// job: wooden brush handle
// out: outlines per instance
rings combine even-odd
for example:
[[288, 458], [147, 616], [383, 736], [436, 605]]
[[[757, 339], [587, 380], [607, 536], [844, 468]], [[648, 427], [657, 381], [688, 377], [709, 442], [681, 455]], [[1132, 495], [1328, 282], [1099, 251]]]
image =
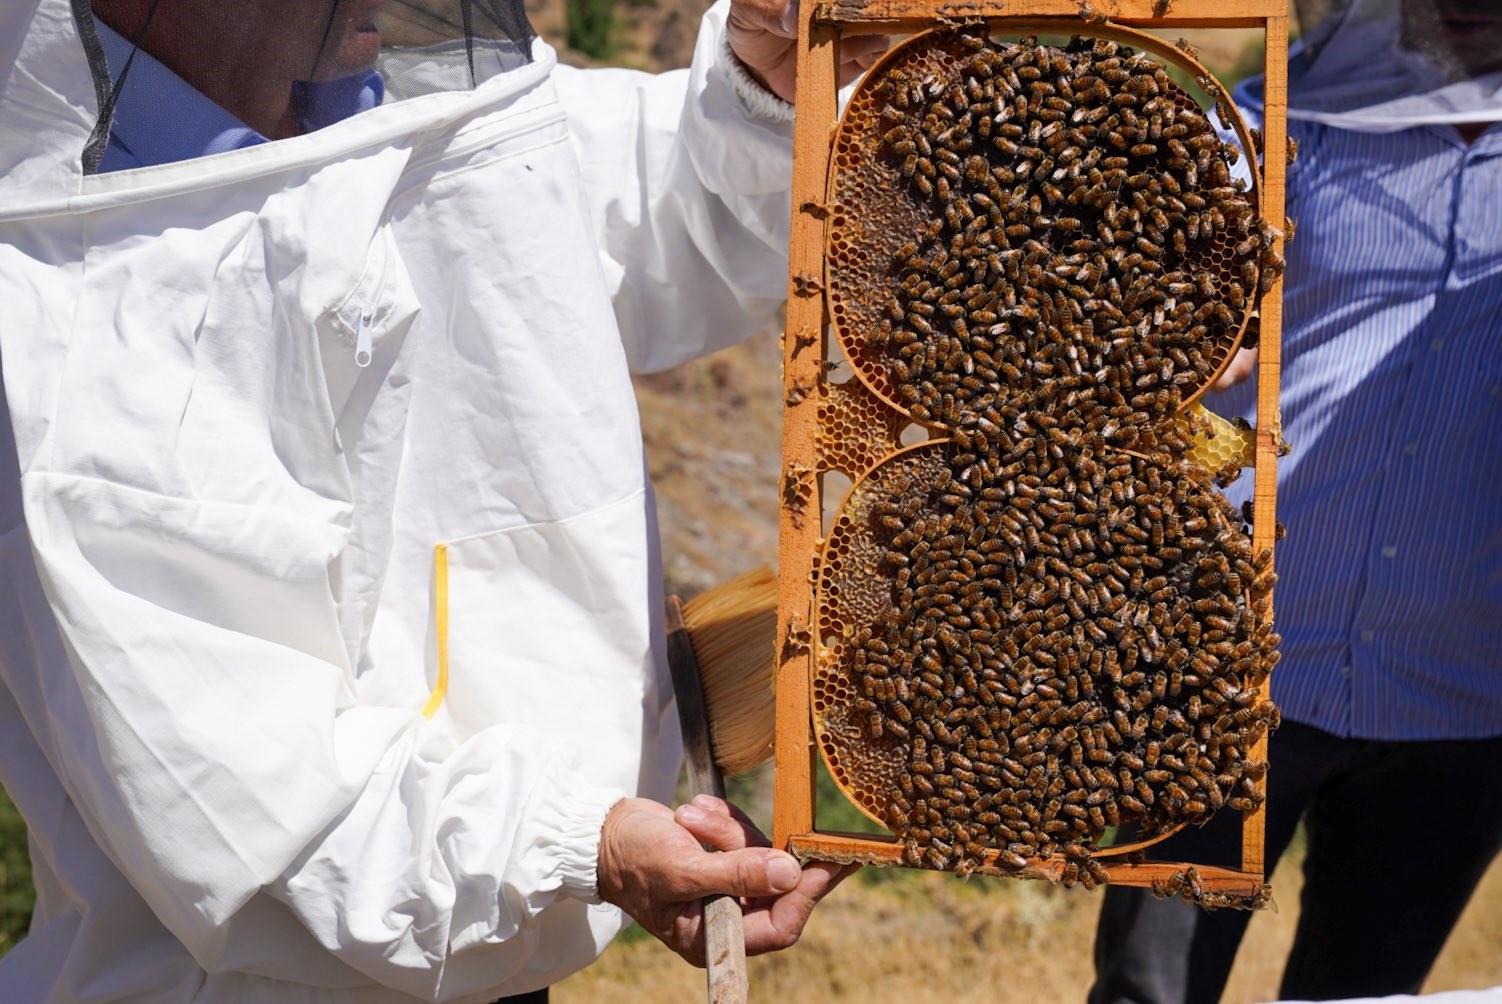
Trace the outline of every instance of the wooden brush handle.
[[[668, 660], [676, 696], [686, 757], [689, 783], [693, 793], [724, 797], [723, 780], [712, 756], [707, 715], [699, 669], [678, 598], [672, 595], [667, 602], [667, 636]], [[742, 914], [736, 898], [724, 895], [705, 897], [703, 906], [706, 956], [708, 1001], [712, 1004], [743, 1004], [747, 1001], [748, 983]]]

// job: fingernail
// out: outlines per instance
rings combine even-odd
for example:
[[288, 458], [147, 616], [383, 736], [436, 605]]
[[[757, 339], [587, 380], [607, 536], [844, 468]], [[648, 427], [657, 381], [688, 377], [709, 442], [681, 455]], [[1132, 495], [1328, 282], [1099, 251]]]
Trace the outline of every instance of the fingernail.
[[796, 888], [801, 877], [801, 869], [794, 859], [785, 854], [775, 854], [768, 857], [767, 876], [769, 884], [776, 893], [786, 892]]
[[680, 821], [688, 823], [701, 823], [707, 819], [707, 815], [703, 810], [692, 804], [687, 804], [680, 806], [677, 810], [677, 816]]
[[782, 33], [789, 36], [796, 36], [798, 27], [799, 0], [790, 0], [782, 10], [779, 20], [779, 27]]
[[691, 801], [691, 803], [705, 809], [711, 809], [715, 808], [718, 800], [714, 796], [702, 793], [695, 796]]

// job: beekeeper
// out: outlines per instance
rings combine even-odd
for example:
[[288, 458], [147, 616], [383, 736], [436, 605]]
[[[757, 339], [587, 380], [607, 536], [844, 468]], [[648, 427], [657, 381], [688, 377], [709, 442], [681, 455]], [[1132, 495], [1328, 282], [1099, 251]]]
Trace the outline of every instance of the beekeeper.
[[[29, 826], [37, 902], [31, 933], [0, 962], [4, 1001], [271, 1002], [487, 1001], [544, 987], [592, 961], [631, 914], [686, 957], [701, 951], [694, 902], [709, 890], [745, 895], [750, 950], [787, 946], [838, 872], [768, 850], [719, 803], [668, 810], [681, 751], [660, 638], [661, 599], [653, 517], [628, 371], [665, 368], [766, 326], [784, 297], [790, 164], [791, 13], [774, 0], [723, 2], [706, 14], [691, 70], [667, 74], [568, 70], [528, 28], [519, 0], [382, 4], [376, 0], [99, 0], [11, 0], [0, 8], [0, 426], [0, 779]], [[843, 54], [851, 71], [874, 49], [852, 46]]]
[[[1330, 1000], [1418, 993], [1468, 900], [1502, 845], [1502, 520], [1502, 452], [1497, 446], [1502, 387], [1502, 7], [1496, 0], [1336, 0], [1321, 18], [1301, 2], [1305, 36], [1289, 58], [1289, 132], [1300, 150], [1287, 175], [1289, 213], [1299, 226], [1288, 247], [1280, 399], [1284, 432], [1294, 450], [1278, 467], [1277, 511], [1289, 534], [1278, 547], [1275, 616], [1284, 655], [1270, 679], [1283, 724], [1270, 741], [1265, 837], [1270, 867], [1304, 828], [1302, 889], [1274, 888], [1276, 899], [1300, 908], [1278, 995], [1285, 1000]], [[1146, 891], [1112, 888], [1102, 903], [1090, 1004], [1196, 1004], [1220, 999], [1247, 925], [1248, 913], [1153, 900]], [[1153, 852], [1160, 860], [1235, 862], [1241, 847], [1239, 814], [1223, 814], [1171, 837]], [[1245, 381], [1211, 408], [1254, 417], [1255, 385]], [[1238, 90], [1237, 103], [1257, 118], [1265, 83], [1259, 75]], [[1237, 505], [1253, 493], [1245, 477], [1227, 493]]]

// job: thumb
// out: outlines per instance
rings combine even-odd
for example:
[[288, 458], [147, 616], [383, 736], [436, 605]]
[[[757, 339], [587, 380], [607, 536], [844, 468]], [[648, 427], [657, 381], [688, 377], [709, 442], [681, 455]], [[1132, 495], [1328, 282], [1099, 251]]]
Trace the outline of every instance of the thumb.
[[797, 38], [798, 31], [799, 0], [788, 0], [779, 9], [776, 26], [771, 30], [786, 37]]
[[732, 21], [747, 28], [763, 31], [786, 38], [796, 38], [798, 33], [799, 0], [734, 0], [731, 11]]
[[714, 894], [723, 894], [750, 898], [780, 895], [797, 888], [803, 871], [795, 859], [785, 852], [764, 848], [748, 848], [716, 853], [707, 852], [698, 856], [692, 867], [685, 869], [685, 888], [678, 890], [688, 899]]

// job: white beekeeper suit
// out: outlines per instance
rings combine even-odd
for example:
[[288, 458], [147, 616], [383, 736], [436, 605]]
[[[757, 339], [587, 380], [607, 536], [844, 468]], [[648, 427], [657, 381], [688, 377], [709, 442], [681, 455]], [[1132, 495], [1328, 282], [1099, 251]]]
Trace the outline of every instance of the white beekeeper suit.
[[595, 851], [604, 812], [624, 794], [670, 798], [681, 750], [660, 651], [660, 582], [629, 368], [658, 369], [730, 342], [769, 321], [785, 293], [790, 137], [786, 109], [741, 76], [723, 44], [724, 8], [707, 14], [691, 70], [663, 75], [566, 69], [540, 40], [529, 63], [468, 88], [389, 102], [315, 133], [193, 161], [87, 177], [80, 163], [100, 106], [71, 0], [8, 0], [0, 14], [0, 365], [0, 779], [30, 827], [38, 903], [31, 933], [0, 962], [0, 1000], [31, 1001], [483, 1001], [547, 985], [589, 963], [623, 924], [620, 912], [595, 900]]

